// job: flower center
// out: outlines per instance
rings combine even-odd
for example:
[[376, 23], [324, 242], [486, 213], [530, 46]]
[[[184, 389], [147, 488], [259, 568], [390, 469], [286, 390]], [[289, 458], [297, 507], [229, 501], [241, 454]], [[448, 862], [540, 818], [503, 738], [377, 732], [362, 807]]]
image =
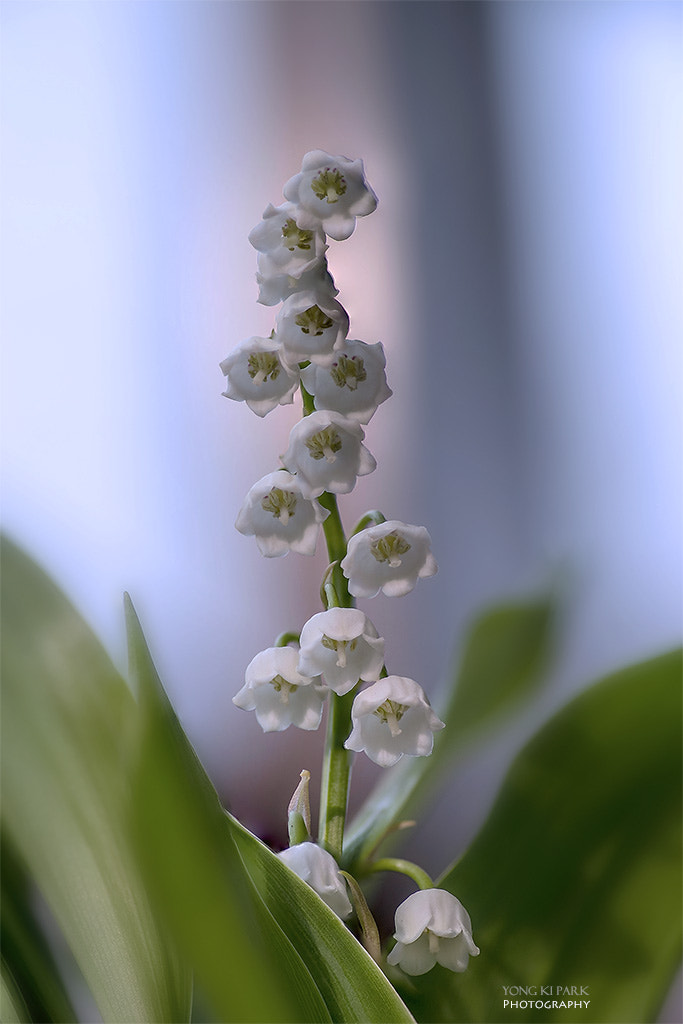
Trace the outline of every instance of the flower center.
[[370, 550], [372, 554], [378, 562], [388, 562], [391, 568], [398, 568], [401, 564], [401, 557], [409, 551], [411, 546], [397, 531], [393, 531], [371, 544]]
[[292, 251], [296, 248], [303, 250], [310, 250], [313, 233], [311, 230], [300, 229], [293, 218], [288, 218], [282, 228], [283, 243], [288, 250]]
[[311, 188], [317, 198], [330, 204], [336, 203], [340, 197], [344, 195], [347, 189], [346, 183], [344, 178], [337, 168], [328, 168], [321, 171], [311, 182]]
[[290, 694], [295, 692], [298, 688], [296, 684], [291, 683], [278, 674], [271, 680], [271, 684], [280, 695], [282, 703], [287, 704], [289, 701]]
[[295, 322], [301, 329], [303, 334], [311, 334], [314, 336], [318, 336], [322, 335], [323, 331], [333, 325], [333, 320], [324, 314], [318, 305], [313, 305], [296, 317]]
[[437, 955], [439, 951], [440, 945], [438, 936], [426, 928], [423, 934], [426, 934], [428, 937], [429, 946], [429, 950], [432, 955]]
[[409, 705], [404, 705], [388, 698], [384, 703], [379, 706], [373, 713], [378, 717], [383, 724], [387, 724], [390, 730], [392, 737], [396, 737], [401, 733], [401, 729], [398, 723], [408, 709]]
[[320, 431], [315, 434], [305, 442], [311, 457], [316, 460], [320, 460], [324, 457], [329, 463], [336, 461], [336, 453], [340, 451], [342, 447], [342, 440], [335, 428], [329, 427]]
[[289, 518], [294, 516], [297, 503], [297, 499], [295, 494], [277, 487], [273, 487], [270, 491], [261, 501], [261, 506], [265, 512], [269, 512], [283, 524], [287, 523]]
[[324, 647], [337, 652], [337, 667], [344, 668], [347, 662], [347, 651], [353, 652], [356, 648], [358, 641], [357, 637], [350, 640], [336, 640], [331, 638], [324, 633], [321, 642]]
[[337, 362], [333, 363], [330, 373], [335, 384], [340, 388], [347, 387], [352, 391], [356, 390], [359, 383], [364, 382], [367, 378], [367, 373], [364, 367], [364, 362], [362, 358], [354, 356], [341, 355]]
[[249, 375], [256, 385], [260, 385], [269, 379], [272, 381], [276, 380], [279, 375], [281, 369], [281, 365], [278, 357], [275, 352], [255, 352], [249, 355], [247, 366]]

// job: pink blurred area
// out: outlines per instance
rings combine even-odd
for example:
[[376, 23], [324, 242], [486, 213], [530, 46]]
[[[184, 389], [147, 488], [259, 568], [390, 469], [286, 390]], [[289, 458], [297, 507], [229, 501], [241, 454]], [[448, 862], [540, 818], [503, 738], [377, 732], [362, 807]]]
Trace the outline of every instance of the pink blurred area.
[[[55, 575], [122, 666], [125, 662], [120, 593], [130, 591], [172, 701], [223, 796], [251, 827], [275, 839], [284, 835], [286, 805], [302, 768], [319, 771], [322, 734], [262, 735], [254, 719], [230, 703], [254, 654], [319, 610], [318, 589], [326, 555], [266, 561], [232, 525], [252, 482], [276, 467], [298, 410], [279, 408], [263, 420], [223, 397], [219, 362], [243, 337], [270, 333], [275, 311], [256, 304], [255, 257], [246, 236], [312, 147], [361, 158], [381, 204], [346, 243], [331, 243], [328, 259], [357, 339], [384, 344], [393, 396], [369, 423], [366, 442], [379, 464], [340, 505], [348, 527], [369, 507], [430, 529], [441, 572], [403, 599], [362, 602], [386, 642], [389, 670], [416, 678], [433, 698], [446, 684], [466, 625], [483, 606], [565, 579], [565, 618], [553, 687], [537, 714], [472, 763], [429, 818], [419, 840], [429, 856], [437, 833], [453, 857], [480, 822], [513, 746], [538, 718], [597, 675], [678, 642], [681, 612], [680, 85], [681, 6], [659, 2], [526, 4], [401, 2], [119, 3], [5, 2], [2, 6], [3, 527]], [[354, 804], [377, 773], [357, 759]]]

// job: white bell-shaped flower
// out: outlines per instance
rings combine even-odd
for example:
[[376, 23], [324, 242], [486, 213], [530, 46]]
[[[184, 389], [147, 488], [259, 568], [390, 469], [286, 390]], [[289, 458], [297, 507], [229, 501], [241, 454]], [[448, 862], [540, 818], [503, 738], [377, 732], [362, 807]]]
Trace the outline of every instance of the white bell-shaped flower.
[[300, 638], [299, 670], [305, 674], [313, 675], [322, 674], [327, 687], [340, 696], [350, 691], [360, 680], [369, 681], [378, 679], [383, 666], [384, 656], [384, 640], [378, 636], [377, 630], [364, 613], [357, 609], [334, 608], [316, 614], [304, 624]]
[[243, 503], [236, 521], [236, 529], [244, 535], [254, 536], [260, 552], [266, 557], [282, 557], [292, 550], [304, 555], [314, 555], [320, 525], [329, 512], [303, 494], [299, 479], [284, 470], [278, 470], [267, 475], [251, 487]]
[[332, 362], [323, 366], [313, 363], [302, 370], [302, 379], [307, 390], [314, 396], [316, 409], [334, 410], [349, 418], [364, 424], [368, 423], [379, 405], [391, 396], [393, 392], [387, 385], [385, 369], [386, 359], [381, 343], [370, 345], [358, 340], [345, 340], [332, 354]]
[[331, 298], [339, 294], [324, 259], [320, 265], [315, 265], [309, 270], [297, 277], [293, 276], [286, 272], [266, 254], [258, 253], [256, 278], [259, 289], [258, 302], [267, 306], [273, 306], [299, 291], [314, 289]]
[[311, 842], [303, 842], [280, 852], [278, 856], [294, 873], [311, 887], [334, 913], [343, 920], [349, 917], [353, 909], [347, 893], [345, 881], [339, 870], [334, 857], [321, 847]]
[[319, 726], [327, 690], [321, 683], [319, 677], [308, 677], [297, 671], [298, 651], [291, 647], [273, 647], [260, 652], [254, 657], [246, 669], [244, 686], [233, 698], [233, 703], [242, 710], [255, 711], [257, 720], [264, 732], [282, 731], [292, 725], [305, 730], [314, 730]]
[[424, 756], [431, 754], [433, 747], [433, 733], [444, 728], [444, 724], [433, 711], [421, 687], [412, 679], [396, 676], [388, 676], [377, 681], [357, 695], [352, 706], [352, 732], [344, 744], [347, 749], [365, 752], [371, 760], [383, 767], [389, 767], [398, 761], [403, 755]]
[[377, 206], [377, 197], [366, 181], [362, 159], [352, 160], [342, 156], [333, 156], [321, 150], [314, 150], [304, 156], [301, 171], [287, 182], [283, 190], [284, 197], [301, 208], [297, 220], [302, 227], [312, 228], [321, 225], [326, 234], [337, 240], [344, 240], [353, 233], [356, 216], [364, 216], [373, 212]]
[[303, 273], [322, 265], [327, 248], [322, 231], [319, 226], [305, 227], [301, 226], [298, 208], [291, 203], [285, 203], [278, 208], [269, 203], [264, 212], [262, 221], [249, 233], [249, 241], [259, 253], [266, 255], [279, 272], [298, 279]]
[[349, 318], [343, 307], [325, 286], [293, 293], [287, 298], [277, 316], [275, 334], [276, 340], [282, 347], [285, 358], [291, 363], [311, 360], [324, 362], [328, 364], [333, 360], [333, 349], [343, 343], [349, 329]]
[[327, 491], [338, 493], [348, 493], [354, 488], [357, 477], [368, 474], [376, 468], [376, 460], [362, 443], [364, 433], [360, 425], [334, 412], [317, 411], [301, 419], [290, 432], [289, 447], [282, 457], [283, 465], [292, 473], [296, 473], [303, 495], [312, 499]]
[[437, 964], [456, 972], [466, 971], [470, 956], [478, 956], [480, 951], [473, 941], [471, 921], [467, 912], [458, 899], [449, 892], [441, 889], [425, 889], [412, 894], [397, 908], [395, 916], [395, 938], [397, 943], [387, 957], [388, 963], [399, 966], [406, 973], [413, 976], [424, 974]]
[[437, 572], [437, 564], [431, 552], [431, 539], [426, 528], [395, 521], [387, 521], [381, 524], [365, 529], [350, 538], [345, 558], [341, 562], [342, 569], [349, 581], [349, 592], [356, 597], [374, 597], [381, 589], [386, 596], [403, 596], [414, 588], [418, 578], [430, 577]]
[[227, 380], [227, 389], [223, 394], [230, 399], [246, 402], [249, 408], [260, 417], [264, 416], [279, 404], [291, 404], [299, 382], [299, 368], [284, 364], [281, 360], [277, 342], [270, 338], [263, 338], [254, 336], [242, 342], [220, 363], [220, 367]]

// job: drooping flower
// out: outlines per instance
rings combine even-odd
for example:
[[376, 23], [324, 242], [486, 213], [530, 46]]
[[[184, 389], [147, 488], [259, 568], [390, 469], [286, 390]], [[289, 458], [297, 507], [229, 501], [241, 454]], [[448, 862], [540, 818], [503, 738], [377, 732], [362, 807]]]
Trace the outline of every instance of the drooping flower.
[[277, 344], [273, 339], [254, 336], [242, 342], [220, 363], [220, 367], [227, 380], [227, 390], [222, 394], [233, 400], [244, 401], [253, 412], [262, 417], [280, 404], [291, 404], [299, 381], [299, 368], [286, 365], [282, 362]]
[[381, 589], [386, 596], [403, 596], [414, 588], [418, 578], [430, 577], [437, 572], [437, 564], [431, 551], [431, 540], [427, 528], [407, 524], [397, 521], [387, 521], [381, 524], [365, 529], [350, 538], [345, 558], [341, 562], [342, 569], [349, 581], [349, 591], [356, 597], [374, 597]]
[[318, 411], [305, 417], [294, 426], [290, 434], [289, 447], [282, 457], [283, 464], [292, 473], [296, 473], [303, 495], [312, 499], [327, 491], [338, 493], [348, 493], [354, 488], [357, 476], [369, 474], [376, 468], [376, 460], [362, 443], [364, 433], [360, 425], [334, 412]]
[[357, 609], [334, 608], [316, 614], [303, 625], [300, 640], [299, 671], [309, 675], [322, 674], [326, 685], [337, 694], [342, 695], [350, 691], [360, 680], [369, 681], [378, 679], [383, 665], [384, 655], [384, 640], [378, 636], [377, 630], [364, 613]]
[[466, 971], [470, 956], [478, 956], [480, 951], [473, 941], [471, 920], [467, 912], [458, 899], [449, 892], [441, 889], [425, 889], [412, 894], [396, 909], [394, 938], [398, 941], [387, 957], [388, 963], [400, 966], [405, 973], [414, 976], [424, 974], [437, 964], [456, 972]]
[[233, 703], [242, 710], [255, 711], [257, 720], [264, 732], [282, 731], [293, 725], [305, 730], [314, 730], [319, 726], [327, 690], [320, 682], [319, 677], [308, 677], [297, 671], [298, 651], [290, 647], [273, 647], [260, 652], [254, 657], [246, 669], [244, 686], [233, 698]]
[[381, 343], [370, 345], [358, 340], [347, 340], [333, 351], [331, 364], [322, 366], [313, 363], [302, 370], [302, 379], [307, 390], [314, 395], [316, 408], [336, 411], [347, 417], [363, 424], [368, 423], [379, 405], [391, 396], [393, 392], [387, 385], [385, 369], [386, 360]]
[[329, 513], [316, 502], [312, 501], [304, 494], [298, 478], [283, 470], [278, 470], [265, 476], [250, 488], [236, 520], [236, 529], [244, 535], [253, 535], [261, 553], [266, 557], [282, 557], [292, 550], [304, 555], [314, 555], [320, 525]]
[[296, 292], [304, 290], [315, 289], [332, 298], [338, 294], [338, 290], [324, 260], [320, 266], [316, 265], [298, 277], [288, 274], [266, 254], [258, 253], [256, 278], [259, 289], [258, 302], [267, 306], [275, 305]]
[[344, 341], [349, 327], [348, 315], [342, 305], [337, 301], [325, 286], [295, 292], [286, 299], [277, 316], [275, 333], [276, 339], [282, 346], [285, 357], [292, 363], [308, 360], [320, 361], [329, 364], [333, 358], [332, 351]]
[[333, 156], [321, 150], [314, 150], [305, 155], [302, 162], [302, 170], [287, 182], [283, 190], [284, 197], [301, 208], [297, 222], [303, 227], [321, 226], [327, 235], [336, 240], [344, 240], [353, 233], [356, 216], [364, 216], [373, 212], [377, 206], [377, 197], [368, 184], [365, 177], [362, 159], [351, 160], [342, 156]]
[[319, 226], [305, 227], [301, 225], [300, 211], [293, 203], [286, 203], [277, 208], [270, 204], [264, 209], [263, 219], [249, 234], [249, 241], [259, 253], [267, 256], [280, 273], [299, 279], [304, 273], [322, 265], [324, 261], [324, 254], [328, 247], [325, 243], [323, 233]]
[[282, 851], [278, 855], [289, 868], [315, 891], [332, 911], [343, 920], [349, 917], [353, 909], [347, 893], [345, 881], [339, 870], [334, 857], [321, 847], [311, 842], [303, 842]]
[[352, 706], [352, 732], [344, 744], [347, 749], [365, 752], [371, 760], [383, 767], [390, 767], [404, 755], [425, 756], [431, 753], [433, 746], [433, 733], [444, 728], [444, 724], [433, 711], [421, 687], [412, 679], [396, 676], [388, 676], [377, 681], [357, 695]]

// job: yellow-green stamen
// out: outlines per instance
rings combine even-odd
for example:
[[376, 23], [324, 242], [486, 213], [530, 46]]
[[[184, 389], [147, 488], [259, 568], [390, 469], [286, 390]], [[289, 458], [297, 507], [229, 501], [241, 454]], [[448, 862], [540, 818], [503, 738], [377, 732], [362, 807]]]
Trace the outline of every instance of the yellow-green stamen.
[[397, 736], [401, 733], [401, 729], [398, 724], [410, 705], [404, 705], [388, 698], [384, 703], [377, 708], [373, 713], [378, 717], [382, 723], [388, 725], [393, 737]]
[[271, 684], [280, 695], [282, 703], [287, 704], [289, 701], [290, 694], [295, 692], [298, 688], [296, 684], [291, 683], [278, 674], [271, 680]]
[[304, 334], [310, 334], [313, 336], [320, 336], [327, 329], [333, 325], [333, 320], [325, 314], [323, 312], [318, 305], [313, 305], [300, 314], [296, 316], [295, 321], [296, 325], [299, 326]]
[[288, 218], [282, 229], [282, 235], [286, 248], [293, 252], [295, 248], [302, 250], [310, 250], [313, 236], [312, 231], [299, 228], [293, 218]]
[[354, 356], [341, 355], [338, 359], [332, 366], [330, 373], [335, 384], [340, 388], [347, 387], [352, 391], [355, 391], [360, 383], [364, 382], [367, 378], [367, 373], [364, 367], [364, 362], [362, 358]]
[[336, 461], [336, 454], [342, 449], [342, 441], [337, 430], [333, 427], [327, 427], [315, 434], [305, 442], [311, 457], [316, 460], [324, 458], [330, 463]]
[[344, 195], [347, 189], [346, 183], [344, 178], [337, 168], [332, 168], [328, 167], [321, 171], [311, 182], [311, 188], [317, 198], [330, 204], [338, 202], [339, 198]]
[[370, 547], [370, 551], [377, 561], [382, 562], [388, 562], [391, 568], [398, 568], [401, 564], [401, 557], [409, 551], [411, 546], [395, 529], [383, 537], [379, 540], [373, 542]]
[[249, 375], [257, 386], [269, 380], [274, 381], [279, 376], [281, 368], [281, 364], [277, 355], [275, 352], [254, 352], [249, 355], [247, 365]]
[[270, 491], [261, 501], [261, 506], [265, 512], [269, 512], [282, 523], [286, 524], [289, 518], [294, 516], [297, 503], [297, 498], [295, 494], [277, 487], [273, 487]]
[[347, 657], [347, 651], [353, 652], [356, 648], [358, 641], [357, 637], [350, 640], [336, 640], [323, 633], [321, 641], [323, 646], [328, 649], [335, 651], [338, 655], [336, 665], [341, 668], [346, 667]]

